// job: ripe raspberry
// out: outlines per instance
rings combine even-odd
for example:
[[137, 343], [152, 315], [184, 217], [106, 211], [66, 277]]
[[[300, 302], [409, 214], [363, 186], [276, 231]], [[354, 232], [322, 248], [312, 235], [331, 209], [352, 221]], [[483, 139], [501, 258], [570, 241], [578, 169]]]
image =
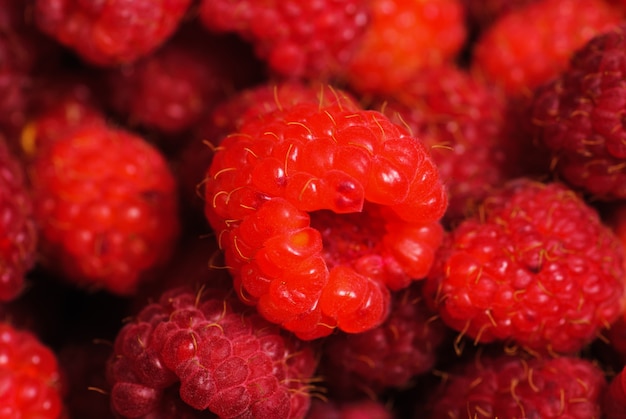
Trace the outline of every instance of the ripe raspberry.
[[166, 40], [177, 28], [192, 0], [161, 0], [153, 1], [102, 0], [98, 2], [74, 0], [60, 0], [52, 2], [45, 0], [35, 0], [33, 14], [37, 25], [41, 31], [52, 37], [62, 44], [76, 51], [82, 58], [90, 63], [103, 66], [111, 66], [131, 62], [152, 52]]
[[175, 244], [179, 227], [175, 181], [163, 156], [140, 137], [125, 131], [102, 125], [86, 125], [70, 132], [40, 150], [30, 169], [34, 191], [35, 215], [40, 227], [40, 250], [42, 254], [42, 265], [73, 283], [88, 288], [102, 288], [117, 294], [131, 294], [144, 274], [167, 260]]
[[417, 71], [424, 68], [454, 61], [457, 57], [467, 38], [464, 9], [461, 0], [374, 0], [369, 3], [371, 19], [349, 63], [346, 76], [351, 86], [356, 90], [363, 93], [391, 94], [401, 92], [405, 83], [411, 80]]
[[442, 386], [431, 398], [431, 413], [420, 417], [457, 419], [466, 418], [569, 418], [584, 419], [601, 417], [601, 395], [606, 389], [606, 383], [602, 370], [594, 364], [586, 360], [574, 357], [538, 358], [525, 359], [519, 356], [503, 355], [491, 355], [472, 360], [445, 374], [446, 378]]
[[528, 95], [538, 86], [551, 80], [567, 67], [567, 63], [574, 51], [581, 47], [594, 36], [615, 26], [621, 21], [622, 17], [603, 0], [546, 0], [533, 3], [505, 15], [486, 30], [474, 44], [472, 66], [474, 71], [486, 79], [500, 86], [509, 94], [513, 96]]
[[398, 289], [408, 286], [412, 279], [424, 277], [430, 268], [434, 252], [440, 242], [442, 231], [439, 221], [446, 208], [446, 197], [436, 168], [422, 144], [378, 112], [361, 110], [354, 103], [336, 93], [324, 103], [303, 103], [249, 120], [235, 133], [223, 139], [206, 176], [206, 215], [225, 254], [225, 260], [234, 277], [235, 289], [242, 299], [256, 306], [266, 318], [294, 332], [302, 338], [311, 339], [329, 334], [337, 326], [346, 332], [362, 332], [380, 324], [387, 314], [389, 299], [387, 288]]
[[16, 329], [8, 323], [0, 323], [0, 418], [29, 418], [56, 419], [60, 417], [63, 408], [62, 401], [62, 393], [60, 373], [54, 353], [40, 342], [37, 337], [29, 332]]
[[158, 302], [146, 306], [133, 321], [122, 328], [115, 341], [114, 352], [109, 362], [108, 374], [112, 387], [111, 398], [114, 411], [122, 416], [137, 417], [157, 414], [163, 394], [179, 386], [180, 399], [195, 409], [211, 411], [221, 418], [302, 418], [309, 407], [309, 381], [316, 367], [315, 355], [311, 346], [281, 331], [279, 327], [266, 322], [259, 314], [243, 305], [230, 291], [216, 288], [205, 288], [196, 293], [184, 287], [165, 292]]
[[538, 89], [533, 102], [533, 122], [537, 130], [537, 140], [551, 151], [556, 172], [572, 185], [602, 199], [626, 199], [626, 147], [624, 143], [626, 132], [622, 126], [622, 104], [626, 98], [626, 89], [623, 82], [626, 75], [626, 35], [626, 24], [612, 30], [596, 37], [574, 55], [568, 67], [558, 79]]
[[117, 68], [107, 71], [105, 78], [107, 100], [118, 115], [126, 119], [129, 124], [155, 129], [166, 134], [177, 134], [189, 129], [200, 120], [201, 116], [207, 112], [230, 93], [250, 84], [258, 78], [260, 64], [255, 62], [243, 42], [232, 37], [209, 35], [204, 29], [193, 26], [186, 26], [161, 48], [149, 56], [123, 68]]
[[24, 169], [18, 159], [9, 149], [3, 138], [0, 138], [0, 268], [0, 301], [4, 302], [15, 299], [22, 291], [24, 286], [26, 273], [34, 266], [36, 258], [37, 237], [31, 192], [27, 190]]
[[591, 341], [619, 317], [624, 293], [624, 249], [609, 228], [603, 225], [597, 213], [572, 191], [560, 183], [541, 184], [523, 178], [508, 184], [485, 199], [478, 214], [460, 223], [445, 241], [425, 288], [445, 323], [478, 342], [511, 341], [531, 351], [573, 353]]
[[407, 125], [412, 134], [421, 139], [429, 149], [448, 191], [449, 204], [445, 217], [448, 222], [454, 222], [470, 212], [474, 205], [482, 200], [491, 188], [500, 184], [509, 176], [505, 150], [507, 146], [504, 136], [504, 121], [506, 106], [503, 96], [489, 86], [455, 66], [446, 65], [439, 67], [420, 71], [401, 93], [379, 99], [372, 107], [380, 110], [394, 122]]
[[349, 60], [356, 42], [362, 33], [368, 20], [366, 0], [322, 0], [311, 2], [305, 2], [298, 0], [272, 0], [260, 2], [255, 0], [242, 0], [235, 2], [228, 0], [203, 0], [200, 4], [199, 15], [203, 24], [212, 31], [225, 32], [235, 32], [253, 44], [258, 56], [267, 61], [270, 69], [282, 76], [295, 77], [305, 77], [313, 79], [327, 78], [340, 73]]
[[325, 339], [323, 353], [320, 363], [320, 371], [331, 394], [347, 399], [357, 394], [363, 396], [382, 395], [384, 390], [406, 388], [412, 379], [431, 370], [436, 363], [439, 346], [447, 335], [447, 329], [432, 310], [428, 309], [421, 297], [421, 281], [406, 289], [394, 293], [389, 317], [383, 324], [371, 330], [354, 335], [340, 333], [332, 335]]

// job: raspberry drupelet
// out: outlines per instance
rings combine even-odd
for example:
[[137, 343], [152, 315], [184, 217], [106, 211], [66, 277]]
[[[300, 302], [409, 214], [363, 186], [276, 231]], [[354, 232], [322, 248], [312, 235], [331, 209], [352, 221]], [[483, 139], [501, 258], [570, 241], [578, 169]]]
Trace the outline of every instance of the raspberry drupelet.
[[624, 292], [624, 248], [615, 235], [601, 220], [597, 212], [565, 185], [558, 183], [543, 184], [522, 178], [511, 182], [490, 194], [483, 202], [477, 214], [461, 222], [445, 239], [425, 286], [425, 295], [433, 302], [445, 323], [477, 343], [506, 341], [537, 353], [575, 353], [596, 338], [620, 316]]
[[226, 137], [220, 144], [205, 179], [206, 215], [225, 254], [225, 261], [234, 278], [235, 290], [243, 300], [256, 306], [264, 317], [308, 340], [327, 335], [336, 327], [348, 332], [362, 332], [380, 324], [388, 314], [391, 289], [401, 289], [427, 274], [442, 236], [440, 220], [446, 210], [447, 198], [436, 167], [423, 144], [379, 112], [363, 110], [339, 91], [316, 102], [304, 102], [247, 120], [238, 131]]
[[199, 411], [214, 413], [218, 418], [277, 419], [300, 419], [309, 410], [311, 381], [317, 362], [313, 347], [265, 320], [253, 309], [241, 303], [229, 288], [212, 288], [208, 286], [196, 292], [190, 286], [166, 291], [157, 302], [145, 306], [134, 319], [123, 327], [116, 337], [113, 353], [109, 360], [107, 375], [112, 386], [111, 395], [112, 407], [116, 413], [126, 417], [162, 417], [165, 398], [178, 410], [183, 408], [175, 399]]

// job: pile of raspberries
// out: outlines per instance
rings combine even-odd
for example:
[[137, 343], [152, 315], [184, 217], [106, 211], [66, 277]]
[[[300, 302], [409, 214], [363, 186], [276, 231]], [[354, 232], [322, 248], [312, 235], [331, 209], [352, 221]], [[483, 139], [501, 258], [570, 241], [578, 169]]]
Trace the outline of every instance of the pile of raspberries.
[[626, 419], [626, 0], [0, 0], [0, 419], [551, 419]]

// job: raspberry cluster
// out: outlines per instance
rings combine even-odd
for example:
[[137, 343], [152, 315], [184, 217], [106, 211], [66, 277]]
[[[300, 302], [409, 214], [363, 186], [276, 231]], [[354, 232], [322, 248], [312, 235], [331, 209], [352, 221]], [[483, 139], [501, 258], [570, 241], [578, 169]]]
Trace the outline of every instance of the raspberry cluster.
[[626, 140], [624, 134], [626, 0], [0, 0], [0, 418], [192, 419], [619, 418], [626, 408]]

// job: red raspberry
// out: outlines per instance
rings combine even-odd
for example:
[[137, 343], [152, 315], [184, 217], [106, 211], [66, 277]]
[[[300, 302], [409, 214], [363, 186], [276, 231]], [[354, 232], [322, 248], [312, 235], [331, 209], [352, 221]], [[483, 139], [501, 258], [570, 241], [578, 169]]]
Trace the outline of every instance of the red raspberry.
[[361, 332], [381, 324], [387, 313], [389, 298], [387, 288], [396, 289], [408, 286], [412, 279], [425, 277], [442, 234], [439, 220], [446, 209], [446, 197], [436, 168], [422, 144], [379, 112], [362, 110], [336, 92], [334, 97], [324, 99], [333, 103], [303, 103], [249, 120], [237, 132], [226, 137], [221, 143], [206, 177], [206, 215], [225, 254], [226, 264], [233, 274], [236, 290], [242, 299], [256, 306], [266, 318], [308, 339], [329, 334], [335, 326], [349, 332]]
[[163, 156], [143, 139], [128, 132], [103, 125], [86, 125], [73, 130], [40, 150], [30, 168], [31, 178], [34, 187], [35, 215], [40, 227], [40, 247], [43, 265], [73, 283], [89, 288], [103, 288], [117, 294], [133, 293], [138, 283], [149, 270], [165, 262], [174, 247], [179, 227], [175, 181]]
[[109, 362], [108, 373], [112, 386], [111, 398], [114, 411], [123, 416], [134, 417], [157, 415], [163, 394], [178, 387], [181, 400], [195, 409], [211, 411], [221, 418], [302, 418], [309, 407], [309, 382], [316, 367], [315, 354], [311, 347], [264, 320], [254, 311], [241, 304], [229, 290], [206, 288], [196, 293], [185, 287], [165, 292], [158, 302], [146, 306], [133, 321], [122, 328], [115, 341], [114, 352]]
[[295, 0], [272, 0], [260, 2], [256, 0], [202, 0], [199, 11], [201, 22], [208, 28], [214, 31], [236, 32], [253, 44], [258, 56], [267, 61], [271, 69], [281, 75], [291, 77], [326, 78], [340, 73], [347, 62], [368, 20], [367, 11], [367, 0], [321, 0], [310, 2]]
[[509, 94], [515, 96], [530, 94], [533, 89], [557, 76], [566, 67], [571, 55], [594, 36], [615, 26], [621, 21], [622, 17], [603, 0], [545, 0], [533, 3], [505, 15], [486, 30], [473, 46], [473, 70], [489, 81], [498, 84]]
[[8, 323], [0, 323], [0, 418], [29, 418], [56, 419], [60, 417], [63, 408], [62, 399], [61, 377], [56, 358], [53, 352], [39, 341], [37, 337], [29, 332], [16, 329]]
[[95, 65], [110, 66], [131, 62], [152, 52], [166, 40], [177, 29], [192, 0], [152, 0], [148, 1], [104, 0], [97, 1], [63, 0], [52, 1], [46, 0], [35, 0], [34, 9], [34, 18], [41, 31], [49, 35], [64, 45], [73, 49], [85, 60]]
[[440, 250], [437, 261], [427, 281], [425, 294], [432, 298], [442, 318], [448, 325], [479, 342], [503, 340], [511, 341], [531, 351], [573, 353], [591, 341], [618, 318], [624, 293], [624, 249], [610, 229], [602, 223], [597, 213], [570, 189], [559, 183], [542, 184], [521, 178], [508, 184], [485, 199], [477, 215], [462, 222], [451, 233]]
[[200, 120], [201, 116], [225, 98], [227, 94], [249, 84], [256, 79], [260, 64], [256, 62], [241, 41], [230, 37], [210, 35], [200, 27], [188, 26], [178, 32], [175, 37], [154, 53], [144, 59], [124, 67], [109, 70], [105, 75], [106, 96], [116, 113], [126, 119], [130, 125], [137, 125], [155, 129], [166, 134], [176, 134], [189, 129]]
[[626, 24], [612, 30], [596, 37], [574, 55], [568, 67], [558, 79], [538, 89], [534, 98], [532, 118], [537, 131], [537, 140], [551, 151], [556, 172], [566, 181], [575, 187], [580, 188], [598, 198], [607, 199], [626, 199], [626, 131], [622, 126], [622, 104], [626, 99], [626, 90], [623, 81], [626, 76]]
[[406, 125], [414, 135], [422, 140], [429, 149], [448, 191], [449, 203], [445, 218], [450, 222], [454, 222], [470, 212], [473, 207], [484, 198], [490, 189], [500, 184], [509, 176], [505, 150], [509, 139], [504, 137], [504, 121], [506, 105], [502, 96], [488, 85], [455, 66], [447, 65], [420, 71], [401, 93], [381, 98], [372, 107], [380, 110], [394, 122]]
[[36, 257], [37, 237], [31, 192], [27, 190], [24, 169], [21, 163], [9, 149], [3, 138], [0, 138], [0, 268], [0, 301], [7, 301], [15, 299], [22, 291], [25, 283], [25, 275], [35, 265]]
[[340, 333], [332, 335], [325, 339], [323, 355], [320, 362], [320, 371], [331, 394], [345, 399], [352, 398], [355, 394], [363, 396], [382, 395], [385, 390], [407, 388], [412, 379], [431, 370], [436, 363], [439, 347], [447, 335], [447, 329], [432, 310], [428, 309], [421, 297], [421, 281], [404, 290], [394, 293], [389, 316], [383, 324], [371, 330], [354, 335]]
[[360, 40], [357, 48], [350, 60], [346, 76], [351, 86], [358, 91], [364, 93], [392, 94], [401, 92], [405, 83], [411, 80], [417, 71], [424, 68], [454, 61], [465, 43], [467, 37], [464, 10], [461, 0], [374, 0], [369, 2], [371, 20]]
[[601, 417], [601, 396], [607, 386], [602, 370], [590, 361], [576, 357], [534, 358], [527, 359], [516, 355], [493, 355], [473, 359], [446, 373], [442, 388], [433, 394], [430, 401], [431, 413], [420, 417], [437, 419], [442, 418], [543, 418], [569, 418], [584, 419]]

